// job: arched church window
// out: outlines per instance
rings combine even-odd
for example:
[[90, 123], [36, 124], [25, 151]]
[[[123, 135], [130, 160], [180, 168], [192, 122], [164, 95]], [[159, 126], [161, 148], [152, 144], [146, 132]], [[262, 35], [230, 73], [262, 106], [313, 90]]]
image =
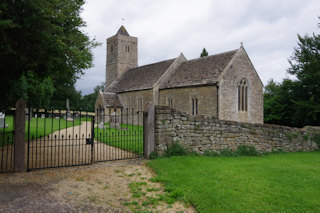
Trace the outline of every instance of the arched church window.
[[238, 111], [247, 111], [248, 107], [248, 87], [246, 79], [243, 79], [239, 82], [238, 87]]
[[198, 98], [196, 97], [192, 97], [192, 115], [198, 115]]
[[168, 106], [172, 108], [173, 106], [173, 100], [170, 96], [169, 98], [168, 96], [167, 101]]
[[126, 47], [126, 52], [129, 52], [129, 45], [124, 46]]

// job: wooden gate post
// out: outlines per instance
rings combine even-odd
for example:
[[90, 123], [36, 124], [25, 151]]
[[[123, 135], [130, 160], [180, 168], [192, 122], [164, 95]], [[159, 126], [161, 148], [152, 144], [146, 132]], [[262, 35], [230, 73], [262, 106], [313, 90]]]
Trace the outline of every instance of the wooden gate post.
[[26, 104], [24, 100], [20, 99], [16, 102], [15, 120], [14, 137], [14, 171], [17, 172], [24, 172], [26, 171], [25, 162], [25, 124], [26, 111], [25, 113]]
[[144, 137], [143, 141], [144, 153], [144, 157], [148, 159], [151, 152], [155, 151], [154, 150], [155, 144], [154, 146], [155, 128], [155, 107], [153, 103], [151, 102], [146, 105], [145, 110], [143, 114], [143, 119]]

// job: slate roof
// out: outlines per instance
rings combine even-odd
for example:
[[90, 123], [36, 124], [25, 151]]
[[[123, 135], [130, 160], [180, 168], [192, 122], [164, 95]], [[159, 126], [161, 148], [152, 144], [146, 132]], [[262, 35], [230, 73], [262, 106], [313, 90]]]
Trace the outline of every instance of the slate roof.
[[130, 69], [127, 71], [125, 73], [121, 78], [111, 84], [107, 91], [117, 93], [120, 92], [133, 91], [138, 90], [151, 89], [153, 86], [170, 66], [174, 61], [176, 59], [172, 59], [168, 60], [135, 68]]
[[106, 105], [104, 106], [109, 107], [118, 107], [122, 108], [122, 106], [119, 99], [117, 94], [115, 93], [105, 92], [101, 95], [104, 95], [102, 96]]
[[119, 28], [119, 29], [117, 33], [118, 35], [122, 35], [129, 36], [129, 34], [123, 25]]
[[219, 76], [238, 50], [238, 49], [231, 51], [209, 56], [191, 60], [182, 63], [178, 68], [172, 75], [169, 81], [161, 85], [160, 89], [171, 88], [192, 86], [199, 85], [205, 85], [217, 83]]

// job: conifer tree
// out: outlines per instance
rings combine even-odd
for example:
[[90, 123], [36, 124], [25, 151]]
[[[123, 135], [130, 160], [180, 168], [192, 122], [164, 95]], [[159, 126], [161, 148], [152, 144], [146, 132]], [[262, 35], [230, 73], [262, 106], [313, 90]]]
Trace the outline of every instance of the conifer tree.
[[200, 56], [201, 57], [203, 57], [208, 56], [208, 52], [207, 51], [204, 47]]

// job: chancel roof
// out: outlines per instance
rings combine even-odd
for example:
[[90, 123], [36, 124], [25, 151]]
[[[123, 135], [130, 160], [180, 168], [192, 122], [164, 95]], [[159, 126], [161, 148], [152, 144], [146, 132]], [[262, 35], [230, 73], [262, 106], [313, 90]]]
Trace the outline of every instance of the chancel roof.
[[201, 85], [205, 85], [217, 83], [219, 77], [227, 65], [231, 60], [238, 50], [239, 49], [227, 52], [209, 56], [190, 60], [183, 62], [171, 76], [169, 80], [162, 85], [161, 85], [160, 89], [182, 87]]

